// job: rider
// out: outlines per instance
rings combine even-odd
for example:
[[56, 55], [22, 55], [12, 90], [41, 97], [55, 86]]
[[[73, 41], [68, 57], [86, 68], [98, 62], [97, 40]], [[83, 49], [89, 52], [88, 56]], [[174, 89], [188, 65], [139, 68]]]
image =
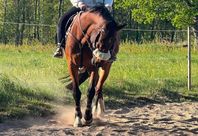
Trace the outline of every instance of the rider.
[[65, 45], [65, 34], [68, 27], [68, 25], [66, 26], [67, 23], [71, 16], [82, 10], [83, 11], [84, 11], [89, 8], [94, 7], [94, 6], [103, 4], [110, 11], [112, 10], [113, 0], [70, 0], [71, 4], [72, 2], [73, 7], [60, 18], [57, 28], [57, 49], [54, 54], [54, 57], [61, 58], [63, 57], [63, 52]]

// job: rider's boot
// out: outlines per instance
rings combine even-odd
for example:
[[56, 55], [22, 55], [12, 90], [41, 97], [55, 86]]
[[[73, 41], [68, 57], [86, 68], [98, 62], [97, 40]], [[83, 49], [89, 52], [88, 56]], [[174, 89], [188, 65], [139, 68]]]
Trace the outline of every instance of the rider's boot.
[[64, 48], [61, 43], [58, 43], [56, 51], [55, 51], [53, 56], [57, 58], [63, 58], [64, 54]]

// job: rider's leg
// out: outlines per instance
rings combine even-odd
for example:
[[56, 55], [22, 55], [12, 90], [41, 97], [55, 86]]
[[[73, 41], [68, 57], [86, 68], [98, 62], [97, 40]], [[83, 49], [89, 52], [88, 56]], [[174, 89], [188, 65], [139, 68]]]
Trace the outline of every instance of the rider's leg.
[[65, 37], [66, 31], [68, 28], [71, 22], [67, 23], [70, 17], [80, 11], [80, 8], [73, 7], [61, 17], [58, 23], [57, 30], [57, 49], [54, 54], [54, 57], [62, 58], [63, 56], [63, 50], [65, 47], [65, 40], [66, 42]]

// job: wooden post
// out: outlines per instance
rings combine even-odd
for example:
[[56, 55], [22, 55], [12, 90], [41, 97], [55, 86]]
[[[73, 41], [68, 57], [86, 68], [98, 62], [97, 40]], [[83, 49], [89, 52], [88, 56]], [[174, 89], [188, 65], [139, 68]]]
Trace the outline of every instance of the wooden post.
[[188, 90], [191, 90], [191, 43], [190, 39], [191, 41], [190, 36], [190, 28], [189, 26], [187, 31], [188, 39], [188, 55], [187, 53], [188, 57]]

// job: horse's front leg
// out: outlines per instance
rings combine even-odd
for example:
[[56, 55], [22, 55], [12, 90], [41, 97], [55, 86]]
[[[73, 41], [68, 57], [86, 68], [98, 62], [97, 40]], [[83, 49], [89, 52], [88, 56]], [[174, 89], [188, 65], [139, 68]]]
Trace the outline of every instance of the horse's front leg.
[[95, 88], [96, 90], [95, 89], [96, 93], [96, 99], [93, 111], [94, 115], [95, 114], [99, 117], [103, 116], [105, 111], [105, 106], [103, 97], [102, 90], [103, 85], [109, 74], [109, 73], [111, 66], [112, 63], [108, 63], [100, 69], [99, 78], [99, 79]]
[[85, 119], [85, 123], [88, 125], [92, 122], [93, 118], [92, 113], [92, 101], [95, 95], [95, 87], [99, 77], [98, 74], [98, 69], [96, 70], [91, 72], [89, 82], [89, 86], [87, 94], [87, 105], [86, 107], [84, 119]]
[[82, 126], [81, 117], [82, 119], [82, 114], [80, 105], [81, 93], [79, 87], [79, 80], [78, 71], [78, 67], [77, 67], [73, 64], [68, 64], [69, 68], [70, 76], [72, 80], [72, 87], [73, 93], [73, 97], [75, 101], [75, 116], [74, 127], [78, 127]]

